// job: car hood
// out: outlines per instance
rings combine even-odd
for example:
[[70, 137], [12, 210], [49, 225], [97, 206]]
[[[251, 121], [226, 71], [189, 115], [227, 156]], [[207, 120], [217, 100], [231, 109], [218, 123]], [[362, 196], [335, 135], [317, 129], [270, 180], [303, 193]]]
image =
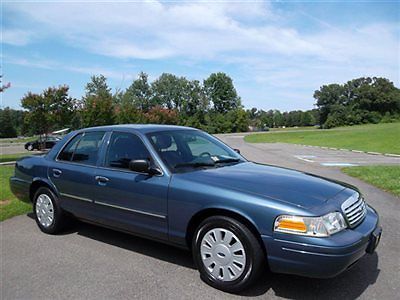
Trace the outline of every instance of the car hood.
[[177, 175], [190, 181], [217, 186], [246, 193], [288, 202], [301, 207], [313, 207], [318, 206], [327, 201], [349, 186], [344, 184], [314, 175], [305, 173], [299, 171], [249, 162], [216, 168], [209, 168], [181, 174]]

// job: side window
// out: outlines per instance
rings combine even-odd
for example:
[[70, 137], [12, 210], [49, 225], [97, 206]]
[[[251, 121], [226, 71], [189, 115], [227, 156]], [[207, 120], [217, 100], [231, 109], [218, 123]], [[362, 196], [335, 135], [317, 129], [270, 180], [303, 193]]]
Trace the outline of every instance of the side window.
[[94, 165], [96, 164], [98, 155], [98, 151], [105, 133], [103, 132], [89, 132], [87, 133], [82, 133], [74, 137], [61, 152], [58, 157], [59, 160], [68, 161], [78, 162], [83, 164]]
[[104, 134], [104, 132], [89, 132], [84, 134], [78, 143], [72, 156], [71, 161], [91, 165], [95, 165], [97, 161], [99, 147], [100, 147]]
[[81, 134], [76, 135], [67, 145], [58, 156], [58, 160], [66, 161], [70, 161], [72, 157], [74, 151], [76, 147], [82, 136], [82, 132]]
[[121, 132], [114, 132], [111, 137], [107, 154], [106, 161], [106, 165], [107, 167], [127, 169], [129, 168], [129, 163], [131, 160], [142, 159], [146, 159], [150, 160], [151, 157], [146, 147], [143, 143], [140, 138], [133, 134]]

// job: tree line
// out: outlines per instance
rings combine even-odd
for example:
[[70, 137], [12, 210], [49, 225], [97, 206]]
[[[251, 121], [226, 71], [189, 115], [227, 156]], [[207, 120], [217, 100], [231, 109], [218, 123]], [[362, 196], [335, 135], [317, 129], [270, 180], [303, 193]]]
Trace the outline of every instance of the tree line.
[[0, 137], [12, 137], [18, 134], [40, 134], [67, 127], [73, 129], [111, 124], [140, 123], [172, 124], [195, 127], [211, 133], [225, 133], [246, 131], [250, 128], [254, 130], [264, 130], [275, 127], [311, 126], [318, 125], [324, 128], [365, 123], [387, 122], [399, 119], [400, 109], [400, 91], [388, 79], [382, 78], [370, 77], [354, 79], [342, 85], [338, 84], [325, 85], [315, 92], [316, 108], [308, 111], [297, 110], [288, 112], [273, 110], [266, 111], [255, 108], [244, 110], [231, 78], [226, 73], [213, 73], [203, 81], [193, 80], [167, 73], [150, 82], [146, 73], [141, 72], [126, 89], [113, 92], [104, 75], [92, 76], [85, 88], [85, 94], [80, 100], [69, 96], [69, 86], [49, 87], [39, 94], [28, 92], [21, 100], [21, 105], [25, 110], [14, 110], [7, 108], [0, 110]]

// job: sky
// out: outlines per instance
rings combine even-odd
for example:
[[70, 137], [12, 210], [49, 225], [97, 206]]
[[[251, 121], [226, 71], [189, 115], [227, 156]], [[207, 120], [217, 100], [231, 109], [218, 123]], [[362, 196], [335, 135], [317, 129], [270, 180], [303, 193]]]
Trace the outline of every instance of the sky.
[[1, 0], [1, 72], [3, 76], [3, 83], [10, 82], [12, 87], [1, 93], [1, 107], [20, 108], [20, 99], [29, 91], [39, 93], [47, 87], [68, 84], [72, 97], [81, 98], [84, 93], [84, 87], [92, 75], [104, 74], [114, 91], [128, 87], [141, 70], [149, 75], [149, 79], [154, 80], [163, 73], [171, 73], [191, 79], [203, 80], [214, 72], [225, 72], [231, 77], [245, 108], [257, 107], [261, 109], [300, 110], [312, 109], [314, 105], [313, 93], [323, 85], [331, 83], [343, 83], [351, 79], [366, 76], [386, 77], [400, 87], [400, 1], [140, 1], [15, 1]]

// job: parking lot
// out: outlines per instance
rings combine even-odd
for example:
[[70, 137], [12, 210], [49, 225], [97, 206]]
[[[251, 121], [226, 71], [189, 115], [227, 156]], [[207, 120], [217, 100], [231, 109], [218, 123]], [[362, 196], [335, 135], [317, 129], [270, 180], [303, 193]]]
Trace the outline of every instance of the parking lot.
[[343, 165], [388, 164], [400, 164], [400, 158], [284, 144], [250, 144], [243, 142], [243, 135], [224, 135], [219, 137], [234, 148], [238, 148], [245, 157], [253, 161], [292, 168], [344, 181], [358, 186], [364, 194], [367, 201], [379, 211], [383, 231], [383, 237], [376, 253], [364, 257], [352, 268], [336, 278], [320, 280], [286, 275], [272, 274], [266, 271], [264, 275], [254, 287], [239, 296], [223, 293], [208, 286], [201, 281], [188, 252], [157, 243], [110, 230], [86, 224], [78, 223], [69, 231], [57, 236], [49, 236], [40, 232], [31, 216], [19, 216], [0, 223], [1, 233], [1, 299], [67, 299], [125, 299], [130, 298], [153, 299], [212, 299], [251, 298], [270, 299], [276, 298], [303, 299], [315, 298], [334, 299], [374, 298], [389, 299], [397, 299], [400, 291], [400, 237], [398, 222], [398, 216], [400, 209], [400, 199], [340, 172], [339, 167]]

